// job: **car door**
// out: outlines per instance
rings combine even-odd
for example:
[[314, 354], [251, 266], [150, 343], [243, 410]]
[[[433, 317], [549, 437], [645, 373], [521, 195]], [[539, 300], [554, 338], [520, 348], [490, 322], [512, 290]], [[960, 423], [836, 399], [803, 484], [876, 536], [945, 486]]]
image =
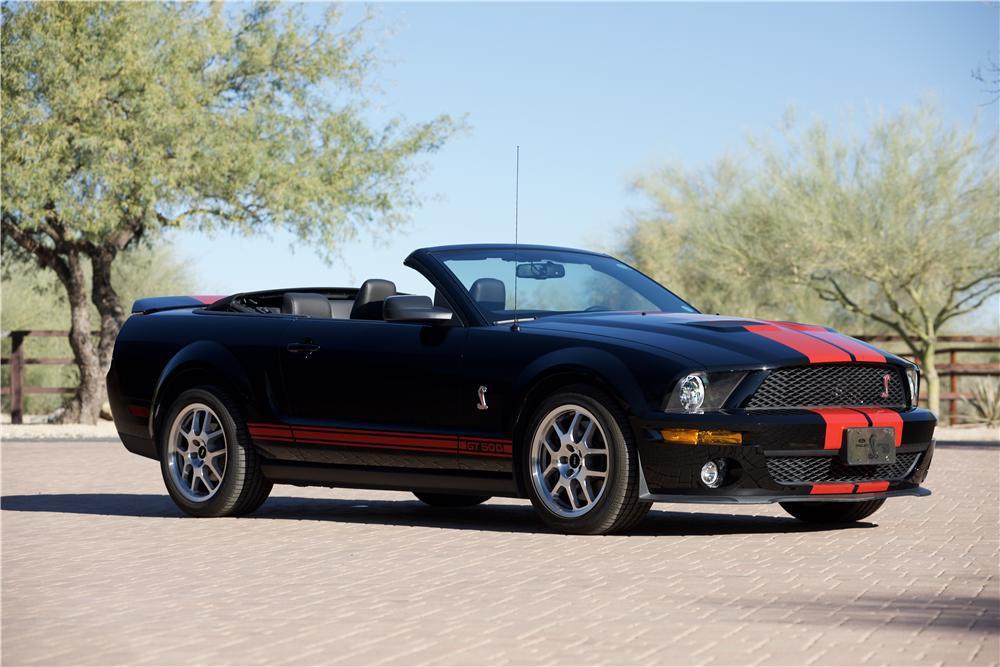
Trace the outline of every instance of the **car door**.
[[374, 466], [455, 469], [459, 420], [455, 412], [463, 352], [467, 331], [463, 326], [430, 325], [363, 320], [296, 318], [288, 330], [282, 363], [287, 413], [302, 460], [319, 462]]

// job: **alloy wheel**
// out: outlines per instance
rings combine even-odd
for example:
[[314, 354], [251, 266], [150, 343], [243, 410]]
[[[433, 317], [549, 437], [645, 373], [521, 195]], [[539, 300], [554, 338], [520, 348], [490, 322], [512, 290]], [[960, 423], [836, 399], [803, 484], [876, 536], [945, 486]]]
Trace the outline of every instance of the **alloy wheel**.
[[227, 459], [227, 441], [221, 421], [213, 409], [202, 403], [193, 403], [186, 406], [178, 413], [171, 426], [167, 446], [168, 468], [175, 487], [186, 499], [195, 502], [204, 502], [213, 497], [221, 486], [225, 475]]
[[556, 515], [565, 518], [579, 517], [590, 511], [602, 498], [611, 472], [612, 458], [605, 431], [593, 413], [581, 406], [569, 404], [557, 407], [545, 415], [533, 434], [530, 455], [530, 473], [535, 491], [545, 506]]

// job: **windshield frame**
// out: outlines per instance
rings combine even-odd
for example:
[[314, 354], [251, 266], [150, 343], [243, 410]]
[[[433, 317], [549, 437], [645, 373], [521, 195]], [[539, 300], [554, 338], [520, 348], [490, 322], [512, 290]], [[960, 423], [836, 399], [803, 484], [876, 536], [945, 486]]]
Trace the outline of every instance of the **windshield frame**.
[[[513, 316], [497, 318], [493, 312], [484, 309], [472, 299], [468, 289], [446, 262], [457, 258], [480, 259], [498, 258], [512, 262], [512, 277], [515, 263], [550, 260], [560, 262], [559, 255], [573, 256], [562, 260], [568, 263], [588, 264], [595, 271], [621, 283], [657, 307], [655, 311], [651, 309], [643, 312], [685, 312], [697, 314], [699, 310], [654, 279], [625, 262], [607, 254], [561, 247], [497, 245], [450, 246], [422, 249], [419, 254], [432, 258], [434, 263], [444, 275], [451, 288], [458, 292], [461, 300], [478, 315], [484, 325], [508, 324], [518, 321], [526, 321], [560, 315], [579, 314], [588, 311], [527, 311], [518, 306], [516, 321]], [[620, 280], [607, 271], [600, 271], [593, 265], [595, 261], [610, 261], [625, 267], [649, 289], [639, 289]], [[662, 310], [663, 304], [657, 305], [657, 297], [676, 301], [677, 310]], [[594, 313], [628, 312], [607, 310]], [[515, 256], [507, 259], [506, 254]], [[525, 278], [514, 280], [531, 280]]]

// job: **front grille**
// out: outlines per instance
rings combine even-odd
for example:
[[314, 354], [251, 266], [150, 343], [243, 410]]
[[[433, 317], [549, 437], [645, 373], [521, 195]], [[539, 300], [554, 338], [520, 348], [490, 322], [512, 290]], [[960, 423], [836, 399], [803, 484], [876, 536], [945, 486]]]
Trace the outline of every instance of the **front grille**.
[[[789, 408], [871, 406], [900, 408], [905, 407], [904, 379], [897, 368], [881, 365], [845, 364], [841, 365], [817, 365], [781, 368], [771, 372], [745, 405], [746, 409], [785, 409]], [[888, 396], [883, 396], [886, 388], [884, 378], [889, 375]]]
[[805, 457], [801, 456], [779, 457], [768, 457], [766, 463], [770, 476], [775, 483], [787, 485], [809, 483], [842, 482], [895, 481], [904, 479], [910, 475], [918, 461], [921, 453], [898, 453], [896, 463], [887, 464], [850, 466], [845, 464], [836, 457]]

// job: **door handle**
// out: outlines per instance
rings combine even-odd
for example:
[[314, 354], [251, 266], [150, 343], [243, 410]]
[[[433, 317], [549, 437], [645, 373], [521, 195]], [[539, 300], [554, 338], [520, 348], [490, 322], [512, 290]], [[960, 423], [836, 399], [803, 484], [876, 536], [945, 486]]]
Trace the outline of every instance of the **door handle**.
[[290, 343], [286, 345], [286, 349], [291, 353], [296, 354], [300, 354], [307, 359], [316, 351], [320, 349], [319, 345], [312, 343], [299, 342], [301, 343]]

